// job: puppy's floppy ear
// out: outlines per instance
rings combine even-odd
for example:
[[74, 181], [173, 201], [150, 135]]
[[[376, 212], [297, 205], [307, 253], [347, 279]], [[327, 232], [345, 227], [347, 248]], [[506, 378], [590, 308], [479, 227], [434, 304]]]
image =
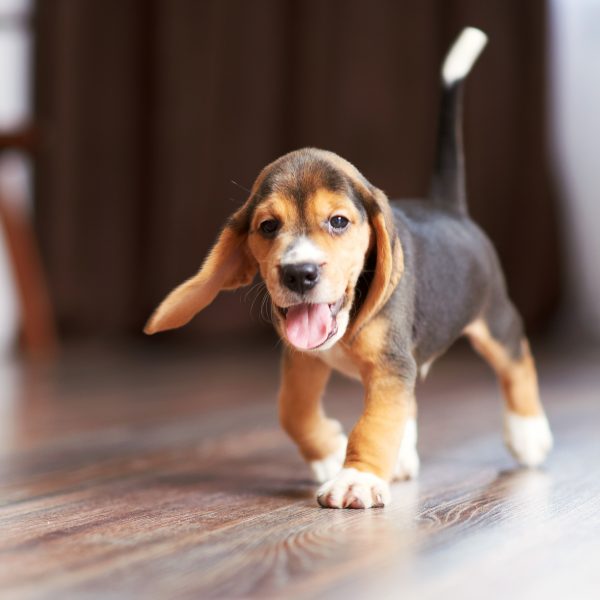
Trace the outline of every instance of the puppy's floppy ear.
[[197, 313], [210, 304], [221, 290], [233, 289], [250, 284], [257, 271], [257, 264], [249, 252], [247, 245], [247, 233], [239, 225], [242, 215], [243, 207], [231, 217], [198, 273], [173, 290], [161, 303], [149, 320], [144, 329], [144, 333], [151, 334], [183, 326], [191, 320]]
[[368, 196], [364, 199], [364, 203], [374, 237], [374, 242], [372, 252], [375, 252], [375, 270], [366, 297], [362, 303], [353, 321], [351, 328], [351, 336], [355, 335], [360, 329], [365, 324], [373, 317], [389, 298], [401, 277], [404, 268], [402, 248], [397, 233], [392, 211], [387, 197], [381, 190], [371, 187]]

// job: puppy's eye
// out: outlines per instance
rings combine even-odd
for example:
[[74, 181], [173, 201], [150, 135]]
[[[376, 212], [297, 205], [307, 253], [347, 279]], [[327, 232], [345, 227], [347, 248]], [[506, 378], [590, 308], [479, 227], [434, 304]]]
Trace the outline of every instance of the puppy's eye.
[[349, 221], [346, 217], [340, 215], [336, 215], [331, 217], [329, 221], [330, 226], [335, 230], [339, 232], [345, 229], [348, 225]]
[[260, 231], [266, 236], [272, 236], [276, 233], [279, 228], [280, 224], [277, 220], [273, 219], [269, 219], [262, 222], [259, 226]]

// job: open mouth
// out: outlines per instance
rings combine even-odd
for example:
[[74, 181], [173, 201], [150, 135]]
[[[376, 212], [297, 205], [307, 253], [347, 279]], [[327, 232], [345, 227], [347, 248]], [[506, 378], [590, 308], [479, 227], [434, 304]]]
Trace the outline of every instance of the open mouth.
[[285, 320], [285, 330], [286, 336], [290, 343], [301, 349], [315, 349], [322, 345], [338, 332], [336, 317], [343, 305], [344, 295], [338, 301], [332, 304], [324, 303], [302, 303], [285, 308], [277, 307]]

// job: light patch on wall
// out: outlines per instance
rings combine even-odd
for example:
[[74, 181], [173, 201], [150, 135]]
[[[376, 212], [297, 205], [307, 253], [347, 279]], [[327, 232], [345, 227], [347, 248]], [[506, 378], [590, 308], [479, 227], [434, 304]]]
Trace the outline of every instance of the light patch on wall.
[[598, 146], [600, 139], [600, 4], [597, 0], [552, 0], [550, 4], [550, 32], [549, 41], [551, 94], [551, 130], [553, 138], [554, 165], [564, 193], [563, 217], [564, 233], [567, 243], [567, 287], [564, 325], [579, 335], [590, 336], [600, 339], [600, 167]]
[[[31, 32], [29, 20], [33, 7], [33, 0], [0, 0], [0, 132], [10, 133], [28, 124], [31, 116], [31, 97], [30, 88]], [[17, 332], [19, 317], [19, 308], [11, 260], [6, 243], [4, 232], [0, 226], [0, 355], [5, 354], [12, 349]], [[0, 193], [2, 202], [11, 202], [28, 203], [30, 196], [30, 182], [31, 178], [28, 159], [22, 155], [14, 153], [9, 154], [5, 153], [0, 158]]]

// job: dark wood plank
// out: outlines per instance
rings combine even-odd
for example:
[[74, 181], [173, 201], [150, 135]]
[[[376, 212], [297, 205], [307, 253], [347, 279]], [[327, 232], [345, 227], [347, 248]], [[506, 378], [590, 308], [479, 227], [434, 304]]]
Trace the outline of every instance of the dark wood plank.
[[[0, 403], [0, 598], [144, 597], [159, 598], [238, 597], [329, 598], [395, 597], [528, 598], [593, 598], [600, 588], [600, 479], [597, 468], [600, 459], [598, 350], [550, 354], [540, 358], [543, 393], [558, 445], [544, 471], [517, 470], [501, 444], [500, 401], [493, 377], [477, 358], [459, 350], [436, 365], [428, 381], [419, 389], [422, 473], [418, 481], [394, 485], [392, 507], [369, 511], [337, 511], [318, 508], [313, 497], [315, 487], [295, 451], [278, 427], [275, 409], [278, 363], [275, 352], [183, 357], [156, 354], [72, 357], [58, 368], [25, 370], [5, 365], [0, 373], [6, 388]], [[361, 391], [357, 385], [336, 377], [327, 396], [329, 409], [349, 426], [360, 411]]]

